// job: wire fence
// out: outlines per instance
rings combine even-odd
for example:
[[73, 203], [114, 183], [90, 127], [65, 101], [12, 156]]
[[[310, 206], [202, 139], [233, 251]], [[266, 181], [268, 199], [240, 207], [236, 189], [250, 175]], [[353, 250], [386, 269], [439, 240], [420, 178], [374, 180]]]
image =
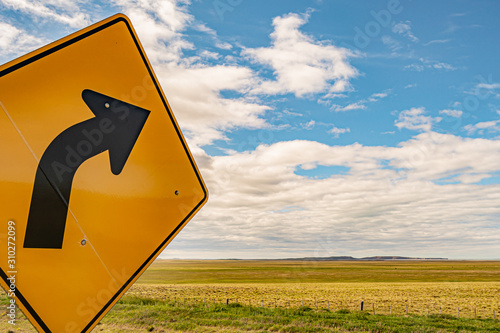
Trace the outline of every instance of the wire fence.
[[459, 307], [448, 304], [435, 303], [425, 304], [414, 303], [410, 301], [405, 303], [393, 303], [389, 301], [373, 302], [337, 300], [307, 299], [289, 299], [279, 298], [253, 299], [247, 298], [243, 299], [235, 298], [184, 298], [164, 299], [175, 303], [204, 305], [205, 306], [238, 304], [242, 306], [269, 308], [291, 309], [306, 308], [318, 311], [347, 311], [351, 312], [356, 311], [369, 313], [375, 315], [407, 316], [411, 315], [428, 316], [438, 316], [474, 319], [498, 319], [499, 309], [495, 308], [482, 307]]

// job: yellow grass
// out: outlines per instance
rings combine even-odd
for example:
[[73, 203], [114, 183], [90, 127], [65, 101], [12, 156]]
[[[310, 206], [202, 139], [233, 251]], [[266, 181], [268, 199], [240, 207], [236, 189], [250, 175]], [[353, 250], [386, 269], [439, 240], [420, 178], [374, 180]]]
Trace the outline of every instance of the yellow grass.
[[128, 292], [131, 295], [192, 302], [226, 302], [226, 299], [244, 304], [274, 307], [275, 301], [278, 307], [298, 307], [302, 305], [316, 309], [316, 302], [319, 308], [339, 309], [341, 305], [345, 309], [355, 310], [360, 308], [360, 303], [364, 300], [364, 310], [372, 312], [374, 308], [376, 313], [383, 314], [392, 314], [405, 315], [407, 309], [410, 314], [447, 314], [472, 318], [492, 318], [495, 310], [497, 317], [500, 310], [500, 262], [496, 261], [375, 261], [371, 262], [345, 261], [292, 261], [212, 260], [208, 261], [196, 260], [157, 260]]
[[227, 284], [185, 284], [181, 285], [167, 284], [136, 284], [129, 290], [128, 295], [173, 300], [180, 302], [224, 302], [228, 299], [232, 302], [238, 302], [242, 304], [257, 306], [274, 307], [275, 301], [278, 307], [296, 307], [304, 305], [315, 309], [317, 301], [318, 308], [325, 309], [338, 310], [341, 306], [345, 309], [356, 310], [360, 309], [360, 302], [364, 300], [364, 310], [372, 312], [375, 305], [376, 314], [390, 314], [391, 308], [394, 315], [405, 315], [407, 306], [410, 314], [427, 314], [427, 306], [430, 314], [449, 314], [457, 316], [459, 308], [461, 317], [474, 318], [474, 308], [478, 318], [493, 318], [493, 309], [498, 314], [500, 307], [500, 282], [419, 282], [417, 283], [286, 283], [252, 284], [237, 283]]

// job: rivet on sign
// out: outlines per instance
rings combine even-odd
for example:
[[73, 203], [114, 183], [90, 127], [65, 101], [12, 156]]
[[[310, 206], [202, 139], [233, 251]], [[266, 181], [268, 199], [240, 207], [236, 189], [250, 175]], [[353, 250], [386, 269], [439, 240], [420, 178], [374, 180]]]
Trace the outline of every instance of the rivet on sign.
[[81, 244], [83, 246], [85, 246], [87, 241], [85, 240], [87, 239], [82, 239]]
[[109, 103], [105, 103], [105, 107], [108, 108], [110, 107], [110, 104]]
[[175, 195], [179, 195], [179, 191], [177, 189], [175, 192]]

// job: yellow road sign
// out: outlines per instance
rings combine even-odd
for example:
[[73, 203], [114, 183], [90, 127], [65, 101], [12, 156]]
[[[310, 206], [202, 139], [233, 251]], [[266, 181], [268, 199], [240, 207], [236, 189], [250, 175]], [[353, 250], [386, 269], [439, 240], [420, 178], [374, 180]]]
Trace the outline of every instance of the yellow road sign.
[[[209, 197], [206, 188], [149, 62], [128, 18], [119, 14], [44, 47], [0, 67], [0, 152], [2, 159], [0, 166], [0, 265], [1, 284], [37, 329], [44, 332], [89, 332], [203, 205]], [[9, 319], [16, 315], [8, 310]]]

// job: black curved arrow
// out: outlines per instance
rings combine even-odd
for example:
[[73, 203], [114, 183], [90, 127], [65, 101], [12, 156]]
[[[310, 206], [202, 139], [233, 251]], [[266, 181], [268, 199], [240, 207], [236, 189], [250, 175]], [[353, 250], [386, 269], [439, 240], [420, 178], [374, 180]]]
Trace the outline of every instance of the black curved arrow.
[[89, 90], [83, 90], [82, 98], [93, 113], [95, 117], [69, 127], [57, 136], [49, 145], [42, 156], [37, 169], [32, 196], [24, 242], [24, 248], [45, 248], [60, 249], [62, 246], [73, 178], [79, 166], [88, 159], [108, 150], [112, 174], [120, 174], [149, 115], [150, 111], [138, 107], [99, 93]]

